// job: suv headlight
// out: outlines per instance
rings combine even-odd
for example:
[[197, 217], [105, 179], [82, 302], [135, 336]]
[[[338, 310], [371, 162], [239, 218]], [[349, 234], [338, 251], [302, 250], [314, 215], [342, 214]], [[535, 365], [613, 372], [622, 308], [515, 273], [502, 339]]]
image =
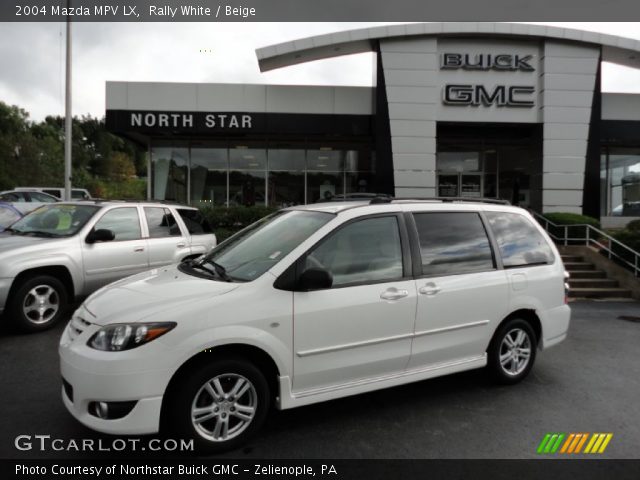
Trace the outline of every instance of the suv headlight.
[[161, 336], [174, 328], [177, 324], [173, 322], [165, 322], [163, 323], [117, 324], [108, 325], [103, 327], [90, 338], [86, 345], [92, 348], [103, 351], [121, 351], [135, 348], [151, 341]]

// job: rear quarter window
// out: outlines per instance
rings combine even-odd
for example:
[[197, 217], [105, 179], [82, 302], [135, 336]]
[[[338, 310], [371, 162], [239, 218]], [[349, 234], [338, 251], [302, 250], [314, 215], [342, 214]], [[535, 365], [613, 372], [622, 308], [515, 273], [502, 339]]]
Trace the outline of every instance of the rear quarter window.
[[185, 209], [178, 209], [178, 212], [183, 220], [184, 223], [191, 235], [206, 234], [214, 233], [208, 220], [197, 210]]
[[432, 212], [428, 213], [415, 213], [414, 217], [419, 238], [421, 254], [422, 274], [428, 276], [439, 276], [478, 272], [493, 270], [495, 266], [489, 241], [480, 216], [474, 212]]
[[547, 241], [531, 221], [523, 215], [507, 212], [485, 212], [490, 227], [496, 239], [502, 259], [504, 268], [510, 268], [553, 263], [554, 259], [553, 251]]

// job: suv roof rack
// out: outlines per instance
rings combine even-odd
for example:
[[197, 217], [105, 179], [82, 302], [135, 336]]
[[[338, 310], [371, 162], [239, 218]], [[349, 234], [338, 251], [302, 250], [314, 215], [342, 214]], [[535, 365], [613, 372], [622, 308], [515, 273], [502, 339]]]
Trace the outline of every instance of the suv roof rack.
[[409, 202], [416, 201], [433, 202], [438, 201], [444, 203], [454, 202], [477, 203], [482, 203], [504, 205], [511, 205], [510, 201], [490, 198], [479, 198], [457, 197], [418, 197], [400, 198], [379, 196], [372, 199], [369, 203], [372, 204], [391, 203], [397, 201], [404, 201]]

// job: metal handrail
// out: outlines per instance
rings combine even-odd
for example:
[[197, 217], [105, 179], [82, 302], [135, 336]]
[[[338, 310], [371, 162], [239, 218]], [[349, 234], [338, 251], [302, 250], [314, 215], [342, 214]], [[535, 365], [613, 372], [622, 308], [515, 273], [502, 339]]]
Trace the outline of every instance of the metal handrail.
[[[558, 242], [562, 242], [566, 246], [571, 242], [585, 242], [585, 246], [595, 245], [606, 252], [610, 260], [614, 257], [631, 269], [636, 277], [640, 277], [640, 253], [634, 250], [605, 232], [588, 224], [582, 224], [560, 225], [556, 224], [537, 212], [531, 211], [532, 215], [537, 219], [539, 223], [544, 222], [543, 226], [551, 238]], [[630, 261], [613, 251], [612, 244], [616, 244], [630, 253], [633, 257], [633, 262]], [[585, 237], [569, 237], [569, 228], [576, 228], [581, 227], [585, 228]], [[549, 225], [562, 229], [564, 235], [561, 237], [549, 231]], [[607, 242], [606, 244], [599, 241], [603, 237]]]

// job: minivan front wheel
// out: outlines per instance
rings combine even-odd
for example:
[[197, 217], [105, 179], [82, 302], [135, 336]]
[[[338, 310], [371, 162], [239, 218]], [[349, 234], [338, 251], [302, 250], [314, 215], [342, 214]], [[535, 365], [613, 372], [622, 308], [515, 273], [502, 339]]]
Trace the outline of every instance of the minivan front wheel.
[[68, 306], [67, 291], [62, 282], [56, 278], [48, 275], [34, 275], [21, 281], [11, 295], [9, 311], [9, 319], [15, 328], [25, 332], [35, 332], [47, 329], [57, 323], [66, 312]]
[[265, 419], [269, 409], [270, 397], [268, 384], [261, 371], [252, 364], [241, 359], [216, 360], [215, 362], [203, 366], [196, 372], [192, 372], [177, 386], [168, 404], [167, 412], [169, 425], [173, 433], [189, 438], [193, 438], [199, 451], [215, 452], [232, 449], [242, 444], [258, 431]]
[[488, 350], [488, 368], [495, 379], [499, 382], [505, 384], [515, 384], [526, 377], [534, 364], [537, 347], [537, 343], [535, 333], [529, 323], [522, 319], [515, 318], [508, 321], [496, 332]]

